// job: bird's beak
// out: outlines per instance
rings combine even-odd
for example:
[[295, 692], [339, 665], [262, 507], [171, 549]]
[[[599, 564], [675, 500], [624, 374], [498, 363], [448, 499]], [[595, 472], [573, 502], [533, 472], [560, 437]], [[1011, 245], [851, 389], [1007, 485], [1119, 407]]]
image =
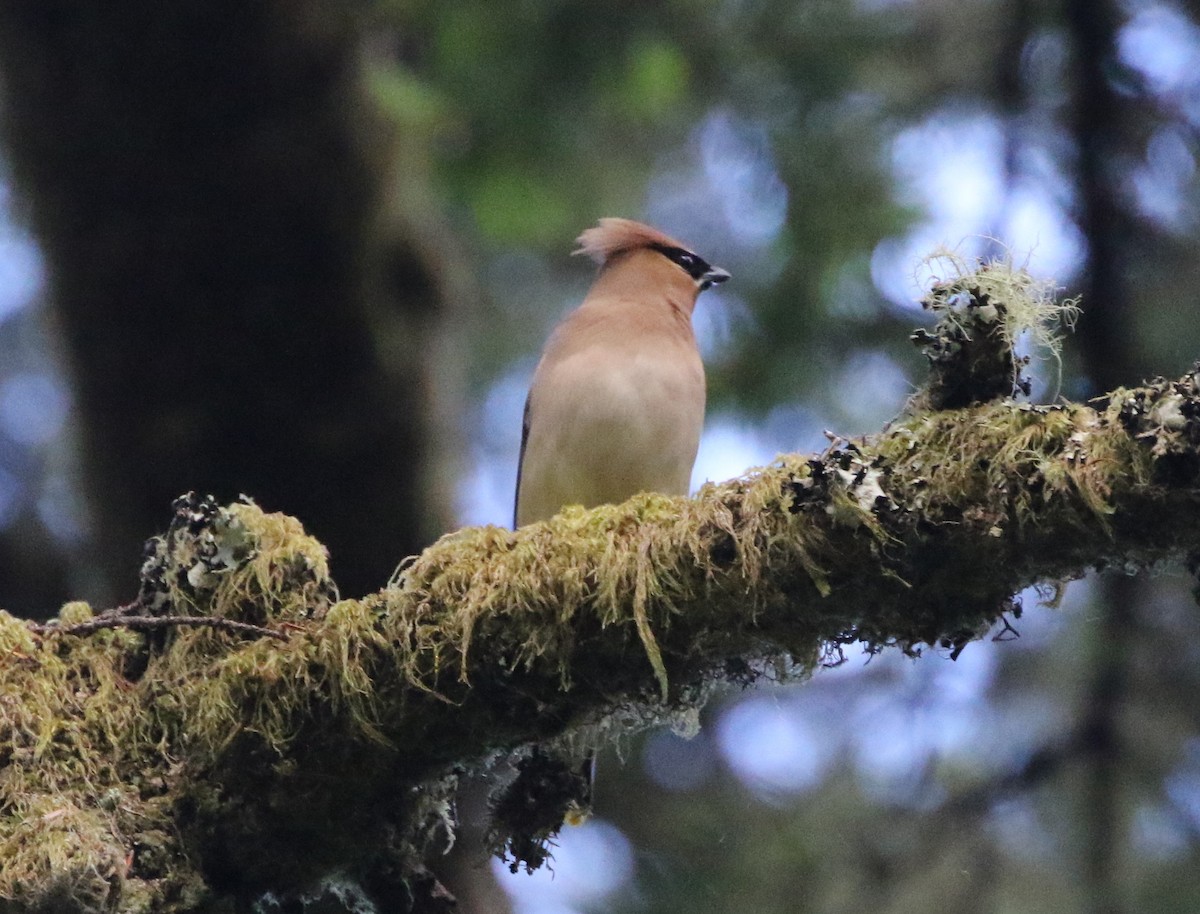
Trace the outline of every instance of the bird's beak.
[[724, 282], [731, 278], [731, 274], [725, 270], [718, 267], [712, 267], [702, 275], [700, 285], [700, 290], [703, 291], [713, 286]]

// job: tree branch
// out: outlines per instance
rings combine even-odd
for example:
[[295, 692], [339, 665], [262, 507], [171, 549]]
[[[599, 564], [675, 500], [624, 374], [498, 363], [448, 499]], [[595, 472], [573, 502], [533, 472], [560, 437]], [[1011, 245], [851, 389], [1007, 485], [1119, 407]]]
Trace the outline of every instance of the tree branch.
[[286, 640], [286, 634], [281, 631], [228, 619], [199, 616], [183, 616], [179, 615], [153, 616], [127, 614], [119, 611], [108, 611], [87, 621], [65, 626], [54, 624], [33, 624], [29, 627], [35, 634], [42, 635], [54, 634], [76, 636], [86, 636], [105, 629], [125, 628], [136, 631], [151, 631], [177, 627], [196, 626], [213, 628], [229, 632], [247, 634]]
[[[817, 458], [792, 457], [684, 500], [644, 493], [622, 505], [575, 510], [513, 532], [492, 527], [461, 530], [406, 562], [386, 589], [358, 600], [337, 600], [324, 549], [290, 517], [265, 514], [248, 500], [222, 508], [210, 498], [181, 497], [168, 531], [149, 545], [135, 607], [154, 623], [147, 636], [100, 622], [85, 604], [67, 604], [53, 627], [0, 617], [0, 757], [5, 859], [0, 894], [18, 909], [192, 911], [214, 899], [244, 907], [263, 892], [286, 885], [296, 899], [318, 896], [322, 874], [343, 873], [424, 913], [445, 910], [448, 898], [423, 863], [454, 839], [453, 790], [459, 773], [483, 768], [497, 753], [522, 752], [516, 779], [494, 795], [491, 839], [516, 867], [541, 865], [550, 839], [572, 809], [586, 805], [586, 781], [563, 756], [589, 749], [611, 729], [629, 730], [697, 712], [712, 682], [773, 672], [798, 677], [837, 660], [845, 643], [918, 652], [928, 644], [957, 652], [1022, 609], [1012, 596], [1030, 583], [1065, 580], [1112, 561], [1128, 567], [1200, 551], [1200, 367], [1177, 382], [1159, 381], [1089, 405], [1022, 406], [996, 399], [1026, 386], [1011, 341], [1028, 329], [1052, 346], [1046, 320], [1074, 306], [1051, 304], [1045, 286], [1000, 262], [967, 272], [952, 255], [943, 255], [955, 275], [935, 285], [924, 303], [941, 317], [934, 331], [915, 334], [934, 375], [907, 415], [873, 439], [835, 442]], [[239, 637], [285, 629], [287, 639]]]
[[1011, 596], [1034, 582], [1073, 579], [1090, 566], [1142, 567], [1200, 549], [1200, 394], [1195, 371], [1181, 380], [1116, 391], [1095, 407], [994, 404], [906, 417], [878, 436], [858, 442], [839, 440], [820, 457], [792, 457], [686, 500], [649, 495], [590, 511], [575, 509], [515, 532], [485, 526], [451, 534], [405, 565], [388, 588], [361, 599], [333, 601], [322, 549], [294, 520], [243, 504], [199, 510], [187, 502], [143, 571], [143, 602], [259, 628], [287, 624], [286, 642], [188, 626], [156, 641], [128, 631], [69, 632], [92, 624], [86, 605], [68, 603], [54, 632], [0, 615], [0, 761], [5, 767], [1, 895], [27, 908], [68, 883], [72, 898], [114, 897], [153, 897], [156, 910], [192, 910], [170, 900], [186, 886], [221, 884], [249, 894], [271, 885], [304, 885], [316, 873], [386, 866], [411, 875], [453, 827], [450, 802], [455, 767], [477, 767], [494, 752], [546, 741], [598, 741], [606, 728], [648, 725], [700, 705], [709, 682], [752, 673], [765, 657], [801, 676], [821, 665], [833, 646], [856, 641], [917, 652], [924, 644], [956, 649], [1019, 609]]

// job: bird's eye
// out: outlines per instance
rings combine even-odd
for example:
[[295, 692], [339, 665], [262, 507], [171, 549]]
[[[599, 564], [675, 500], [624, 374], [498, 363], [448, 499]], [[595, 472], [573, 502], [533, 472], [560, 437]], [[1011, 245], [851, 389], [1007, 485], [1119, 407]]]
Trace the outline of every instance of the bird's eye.
[[695, 254], [678, 247], [656, 247], [662, 254], [679, 266], [694, 279], [699, 280], [710, 268], [707, 262]]

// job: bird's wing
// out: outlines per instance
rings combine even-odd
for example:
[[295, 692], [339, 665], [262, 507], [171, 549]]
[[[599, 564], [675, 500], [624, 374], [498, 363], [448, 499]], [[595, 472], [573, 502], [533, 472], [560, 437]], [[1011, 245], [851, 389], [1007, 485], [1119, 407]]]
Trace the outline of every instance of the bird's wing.
[[521, 443], [518, 464], [514, 499], [513, 520], [513, 529], [517, 527], [517, 520], [523, 464], [530, 431], [530, 410], [531, 392], [526, 399], [523, 414], [523, 422]]

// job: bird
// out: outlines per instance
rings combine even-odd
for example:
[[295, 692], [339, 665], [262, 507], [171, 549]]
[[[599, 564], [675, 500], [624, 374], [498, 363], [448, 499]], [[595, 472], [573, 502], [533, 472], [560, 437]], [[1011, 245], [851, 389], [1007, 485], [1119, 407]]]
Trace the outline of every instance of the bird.
[[[599, 271], [583, 302], [552, 331], [536, 368], [525, 404], [514, 508], [514, 528], [551, 517], [568, 505], [594, 506], [622, 502], [642, 491], [687, 496], [707, 404], [705, 375], [691, 320], [699, 293], [730, 279], [728, 271], [715, 267], [680, 242], [650, 226], [629, 219], [606, 217], [577, 237], [577, 251], [598, 263]], [[588, 751], [576, 771], [573, 795], [564, 805], [563, 821], [577, 825], [589, 818], [595, 777], [595, 753]]]
[[687, 495], [704, 419], [706, 396], [705, 375], [691, 320], [699, 293], [730, 279], [728, 271], [714, 266], [680, 242], [650, 226], [629, 219], [606, 217], [577, 237], [577, 251], [598, 263], [599, 271], [583, 302], [552, 331], [536, 367], [525, 405], [514, 505], [514, 528], [550, 518], [568, 505], [594, 506], [622, 502], [640, 492]]

